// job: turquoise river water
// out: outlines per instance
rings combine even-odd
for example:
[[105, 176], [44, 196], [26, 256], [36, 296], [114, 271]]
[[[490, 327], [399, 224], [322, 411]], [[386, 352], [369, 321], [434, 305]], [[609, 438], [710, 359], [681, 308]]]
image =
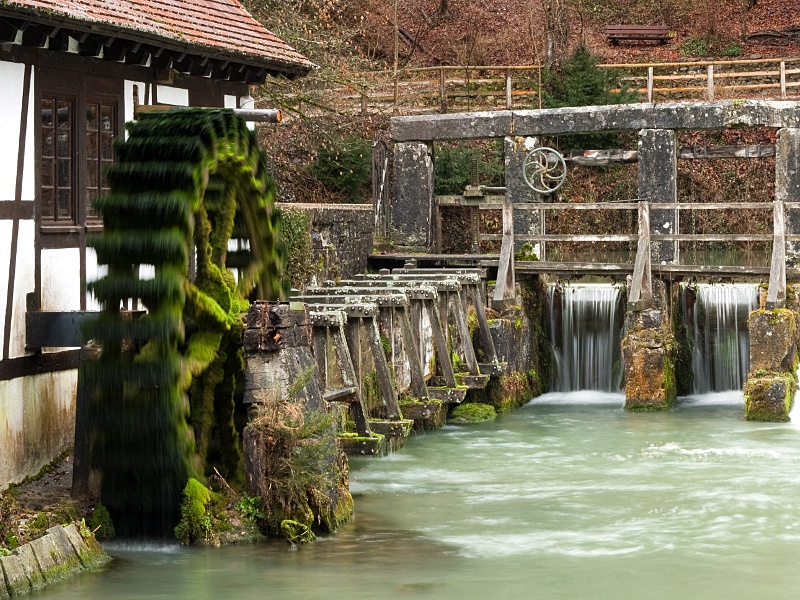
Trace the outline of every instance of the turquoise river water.
[[114, 561], [103, 571], [78, 577], [33, 597], [68, 599], [315, 599], [319, 598], [554, 599], [795, 599], [800, 592], [800, 423], [770, 424], [744, 422], [741, 392], [683, 398], [670, 413], [627, 413], [622, 408], [622, 395], [580, 392], [546, 395], [493, 422], [474, 426], [448, 426], [437, 432], [413, 437], [403, 450], [385, 458], [352, 460], [351, 486], [356, 500], [356, 518], [335, 535], [292, 551], [284, 542], [219, 549], [109, 545]]

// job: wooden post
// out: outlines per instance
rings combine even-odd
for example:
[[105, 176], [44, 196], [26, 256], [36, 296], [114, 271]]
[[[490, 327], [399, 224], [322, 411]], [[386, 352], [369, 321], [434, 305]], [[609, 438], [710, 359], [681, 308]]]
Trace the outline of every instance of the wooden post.
[[714, 93], [714, 72], [713, 65], [708, 65], [707, 70], [707, 94], [709, 102], [713, 102], [715, 94]]
[[649, 66], [647, 72], [647, 102], [653, 102], [653, 73], [654, 71], [652, 66]]
[[512, 109], [512, 86], [511, 73], [510, 69], [506, 69], [505, 74], [505, 81], [506, 103], [506, 109]]
[[447, 113], [446, 89], [445, 80], [445, 74], [444, 67], [440, 65], [440, 113]]
[[786, 73], [785, 62], [781, 60], [780, 65], [780, 90], [782, 99], [786, 99], [787, 96], [786, 91]]
[[445, 382], [447, 387], [456, 388], [456, 382], [453, 369], [446, 338], [436, 301], [429, 300], [425, 302], [431, 325], [432, 333], [438, 364], [440, 365]]
[[373, 357], [379, 386], [383, 400], [388, 412], [389, 418], [393, 420], [398, 419], [402, 419], [402, 414], [400, 408], [396, 389], [392, 383], [391, 374], [383, 349], [380, 339], [377, 318], [367, 318], [366, 325], [367, 340]]
[[773, 219], [774, 223], [772, 258], [771, 263], [769, 285], [765, 308], [769, 310], [784, 307], [786, 298], [786, 269], [785, 246], [785, 229], [784, 202], [777, 199], [774, 203]]
[[481, 345], [486, 359], [489, 363], [497, 362], [497, 358], [496, 351], [487, 318], [482, 294], [479, 285], [475, 284], [474, 286], [470, 286], [470, 290], [472, 298], [472, 303], [475, 309], [479, 328], [479, 333], [481, 341]]
[[503, 236], [498, 267], [498, 272], [493, 299], [493, 308], [500, 310], [515, 299], [514, 247], [513, 205], [506, 195], [503, 205]]
[[479, 375], [479, 371], [476, 357], [469, 331], [467, 320], [467, 309], [465, 304], [461, 302], [461, 297], [459, 293], [455, 293], [453, 296], [455, 318], [458, 337], [461, 343], [461, 354], [465, 361], [468, 370], [471, 375]]
[[414, 396], [421, 399], [428, 398], [428, 393], [425, 381], [423, 368], [416, 339], [412, 332], [408, 312], [404, 309], [399, 308], [397, 313], [399, 320], [401, 337], [404, 349], [409, 365], [411, 384], [411, 391]]
[[[369, 436], [371, 434], [368, 422], [368, 417], [363, 402], [360, 383], [357, 376], [349, 350], [343, 328], [341, 325], [335, 328], [333, 335], [333, 344], [342, 373], [342, 377], [343, 381], [346, 386], [353, 386], [355, 390], [356, 401], [349, 404], [358, 434], [362, 436]], [[329, 329], [326, 333], [330, 333]]]
[[650, 203], [646, 201], [640, 201], [638, 205], [638, 214], [639, 238], [635, 263], [628, 300], [628, 311], [640, 311], [650, 307], [653, 299], [652, 290], [650, 246], [650, 220], [649, 215]]

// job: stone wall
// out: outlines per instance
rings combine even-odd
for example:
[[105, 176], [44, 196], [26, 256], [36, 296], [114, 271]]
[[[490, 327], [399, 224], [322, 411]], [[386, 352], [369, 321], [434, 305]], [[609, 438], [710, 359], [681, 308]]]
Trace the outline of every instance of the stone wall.
[[0, 556], [0, 599], [23, 595], [74, 575], [82, 571], [96, 568], [111, 559], [104, 552], [90, 532], [85, 539], [76, 525], [72, 524], [68, 526], [55, 526], [49, 529], [46, 535], [18, 548], [8, 556]]
[[320, 279], [352, 278], [356, 274], [367, 270], [367, 259], [373, 249], [374, 212], [371, 204], [326, 204], [278, 203], [279, 207], [307, 211], [310, 217], [312, 245], [315, 264], [319, 266]]

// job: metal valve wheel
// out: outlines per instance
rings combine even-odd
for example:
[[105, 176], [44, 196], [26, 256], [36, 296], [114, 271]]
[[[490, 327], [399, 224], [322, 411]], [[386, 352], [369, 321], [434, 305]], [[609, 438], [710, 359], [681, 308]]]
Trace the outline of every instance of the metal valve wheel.
[[539, 147], [530, 151], [524, 160], [522, 169], [525, 182], [533, 190], [541, 194], [550, 194], [559, 189], [566, 179], [567, 169], [563, 156], [556, 150], [548, 147]]

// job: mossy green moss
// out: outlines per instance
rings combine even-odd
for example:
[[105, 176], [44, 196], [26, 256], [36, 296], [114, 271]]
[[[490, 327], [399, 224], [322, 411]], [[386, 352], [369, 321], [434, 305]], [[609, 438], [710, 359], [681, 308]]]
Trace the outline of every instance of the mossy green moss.
[[497, 413], [494, 407], [490, 405], [481, 403], [471, 402], [456, 406], [450, 413], [447, 422], [463, 424], [481, 422], [492, 420], [497, 417]]

